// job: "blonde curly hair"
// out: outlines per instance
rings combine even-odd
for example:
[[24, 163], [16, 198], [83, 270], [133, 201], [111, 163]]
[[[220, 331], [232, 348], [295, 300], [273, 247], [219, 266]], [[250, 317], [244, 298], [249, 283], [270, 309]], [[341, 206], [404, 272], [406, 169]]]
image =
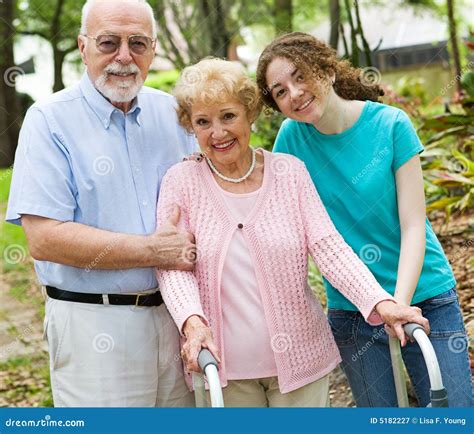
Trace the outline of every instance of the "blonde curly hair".
[[219, 105], [223, 102], [230, 99], [236, 100], [246, 107], [248, 118], [251, 124], [256, 120], [262, 109], [262, 104], [256, 84], [248, 76], [243, 66], [236, 62], [227, 61], [219, 58], [205, 58], [197, 63], [187, 67], [183, 70], [172, 93], [176, 98], [177, 106], [176, 110], [179, 122], [188, 132], [192, 132], [191, 113], [193, 105], [197, 103], [203, 103], [207, 105]]

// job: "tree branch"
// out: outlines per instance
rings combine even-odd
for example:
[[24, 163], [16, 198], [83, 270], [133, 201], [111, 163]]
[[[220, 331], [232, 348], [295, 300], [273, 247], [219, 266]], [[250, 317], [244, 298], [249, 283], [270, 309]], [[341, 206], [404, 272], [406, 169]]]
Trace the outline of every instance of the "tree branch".
[[50, 41], [50, 37], [47, 34], [40, 31], [34, 31], [20, 30], [16, 32], [19, 34], [29, 36], [39, 36], [49, 41]]

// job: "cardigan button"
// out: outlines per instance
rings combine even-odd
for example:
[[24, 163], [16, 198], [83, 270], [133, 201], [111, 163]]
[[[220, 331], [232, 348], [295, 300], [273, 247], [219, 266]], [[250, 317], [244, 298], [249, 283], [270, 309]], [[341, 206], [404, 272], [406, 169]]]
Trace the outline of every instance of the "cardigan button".
[[239, 229], [242, 229], [243, 228], [243, 224], [241, 223], [239, 223], [238, 226]]

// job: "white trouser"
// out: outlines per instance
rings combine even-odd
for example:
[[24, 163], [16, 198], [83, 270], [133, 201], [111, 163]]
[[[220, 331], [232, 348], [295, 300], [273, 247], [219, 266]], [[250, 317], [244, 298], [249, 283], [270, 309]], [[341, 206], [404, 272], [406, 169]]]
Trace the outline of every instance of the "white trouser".
[[88, 304], [56, 300], [48, 297], [46, 302], [45, 333], [49, 346], [51, 382], [55, 407], [110, 407], [151, 407], [156, 406], [173, 407], [194, 406], [194, 398], [185, 385], [182, 363], [179, 353], [179, 333], [165, 305], [157, 307], [144, 307]]

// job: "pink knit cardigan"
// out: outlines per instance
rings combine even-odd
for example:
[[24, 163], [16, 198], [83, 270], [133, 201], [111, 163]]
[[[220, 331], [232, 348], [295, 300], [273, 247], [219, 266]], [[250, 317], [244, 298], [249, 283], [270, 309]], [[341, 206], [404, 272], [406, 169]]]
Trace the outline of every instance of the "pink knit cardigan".
[[[181, 207], [180, 227], [195, 234], [198, 257], [194, 272], [157, 270], [157, 277], [164, 300], [179, 330], [188, 317], [195, 314], [204, 318], [210, 326], [222, 360], [220, 375], [222, 386], [227, 384], [224, 353], [220, 291], [221, 276], [228, 246], [235, 231], [242, 230], [253, 260], [277, 368], [280, 391], [284, 393], [297, 389], [326, 375], [341, 361], [330, 327], [321, 305], [307, 285], [308, 255], [312, 256], [323, 275], [353, 303], [358, 307], [366, 320], [372, 324], [381, 324], [381, 319], [373, 309], [378, 302], [393, 298], [383, 290], [369, 271], [335, 229], [321, 201], [303, 162], [292, 156], [264, 151], [264, 176], [261, 190], [253, 210], [245, 221], [236, 221], [227, 210], [212, 174], [207, 164], [188, 161], [176, 165], [169, 169], [163, 179], [158, 202], [157, 223], [161, 226], [169, 217], [173, 203]], [[184, 252], [185, 257], [191, 252]]]

